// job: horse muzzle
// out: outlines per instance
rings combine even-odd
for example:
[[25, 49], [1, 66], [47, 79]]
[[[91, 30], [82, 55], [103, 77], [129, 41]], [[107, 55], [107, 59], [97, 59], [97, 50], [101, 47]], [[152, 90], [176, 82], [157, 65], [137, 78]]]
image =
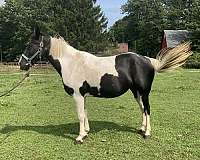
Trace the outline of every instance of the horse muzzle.
[[20, 69], [23, 70], [28, 71], [30, 67], [30, 64], [25, 64], [27, 65], [20, 65]]

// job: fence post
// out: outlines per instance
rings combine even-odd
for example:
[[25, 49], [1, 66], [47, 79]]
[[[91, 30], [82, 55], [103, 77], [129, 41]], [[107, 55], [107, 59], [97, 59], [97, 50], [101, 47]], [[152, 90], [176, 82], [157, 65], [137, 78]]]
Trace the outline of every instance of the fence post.
[[2, 48], [0, 44], [0, 48], [1, 60], [1, 64], [2, 62]]

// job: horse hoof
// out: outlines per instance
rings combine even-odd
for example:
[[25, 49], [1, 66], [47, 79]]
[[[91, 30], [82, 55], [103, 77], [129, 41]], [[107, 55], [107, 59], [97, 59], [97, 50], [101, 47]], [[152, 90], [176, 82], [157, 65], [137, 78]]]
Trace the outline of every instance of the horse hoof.
[[85, 140], [84, 139], [88, 138], [88, 135], [86, 135], [81, 139]]
[[143, 137], [145, 140], [150, 139], [150, 135], [143, 135]]
[[74, 144], [77, 145], [83, 144], [83, 141], [79, 140], [75, 140]]
[[146, 132], [141, 129], [140, 128], [137, 132], [139, 133], [137, 134], [143, 135], [144, 135], [144, 133]]

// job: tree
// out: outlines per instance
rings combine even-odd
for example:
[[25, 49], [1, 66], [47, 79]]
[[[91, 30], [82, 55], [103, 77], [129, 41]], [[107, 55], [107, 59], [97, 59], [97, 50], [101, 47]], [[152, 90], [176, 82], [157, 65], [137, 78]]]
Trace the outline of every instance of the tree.
[[[7, 59], [16, 57], [15, 56], [14, 52], [19, 52], [21, 47], [23, 46], [24, 38], [23, 40], [24, 36], [23, 33], [27, 32], [26, 31], [26, 28], [23, 23], [24, 19], [23, 20], [24, 16], [23, 15], [25, 14], [24, 9], [24, 7], [19, 4], [21, 3], [17, 3], [14, 1], [6, 1], [6, 2], [5, 6], [1, 7], [0, 14], [0, 38], [1, 36], [0, 42], [2, 49], [3, 53], [3, 57]], [[24, 30], [24, 32], [19, 32], [21, 31], [19, 30]]]
[[[132, 21], [128, 23], [131, 24], [135, 24], [132, 26], [129, 25], [127, 30], [128, 30], [130, 35], [133, 35], [131, 41], [133, 41], [136, 43], [131, 43], [129, 44], [135, 45], [134, 46], [129, 46], [133, 48], [136, 44], [137, 52], [144, 55], [152, 56], [156, 55], [160, 48], [159, 44], [161, 39], [162, 29], [163, 31], [164, 20], [163, 5], [161, 0], [156, 0], [158, 1], [152, 0], [146, 0], [140, 1], [128, 0], [127, 4], [125, 4], [122, 8], [123, 12], [127, 14], [128, 14], [129, 19], [127, 20]], [[130, 30], [132, 29], [129, 28], [134, 27], [135, 29]]]
[[[66, 26], [66, 31], [64, 37], [66, 37], [73, 46], [75, 46], [80, 49], [89, 51], [94, 52], [98, 50], [98, 51], [103, 49], [102, 45], [105, 46], [106, 39], [104, 38], [105, 36], [105, 32], [104, 32], [107, 26], [107, 20], [103, 14], [101, 10], [100, 6], [94, 6], [94, 1], [88, 0], [72, 0], [68, 2], [69, 4], [65, 3], [61, 5], [66, 5], [66, 9], [67, 7], [69, 8], [65, 11], [72, 15], [68, 16], [67, 14], [65, 15], [69, 18], [66, 24], [62, 24], [62, 26]], [[74, 5], [74, 7], [68, 7], [71, 6]]]
[[4, 6], [0, 10], [0, 34], [1, 38], [0, 43], [2, 47], [4, 55], [4, 58], [11, 59], [15, 59], [17, 55], [21, 54], [25, 47], [25, 44], [32, 30], [36, 25], [39, 26], [44, 33], [52, 35], [58, 34], [62, 36], [73, 46], [79, 49], [88, 51], [93, 52], [100, 51], [104, 50], [107, 44], [106, 34], [107, 20], [101, 10], [100, 6], [95, 4], [97, 2], [94, 0], [32, 0], [20, 0], [16, 1], [12, 0], [6, 0]]
[[191, 39], [192, 43], [193, 50], [198, 52], [199, 54], [200, 52], [200, 0], [191, 0], [190, 7], [190, 11], [188, 16], [188, 20], [187, 27], [190, 31], [191, 32], [190, 37], [190, 41]]
[[163, 25], [163, 18], [164, 14], [163, 13], [163, 9], [160, 1], [153, 1], [155, 0], [147, 1], [149, 0], [137, 1], [129, 0], [122, 8], [123, 12], [127, 14], [127, 16], [123, 18], [123, 19], [116, 22], [111, 29], [110, 32], [114, 33], [115, 38], [118, 42], [122, 42], [123, 41], [129, 43], [129, 47], [133, 50], [143, 55], [153, 56], [156, 55], [159, 50], [162, 31]]
[[160, 46], [162, 35], [164, 29], [170, 29], [174, 30], [179, 29], [185, 29], [189, 30], [192, 34], [192, 40], [195, 46], [199, 46], [199, 40], [200, 16], [200, 0], [144, 0], [138, 1], [132, 0], [128, 0], [126, 4], [122, 7], [122, 11], [128, 15], [122, 19], [118, 21], [112, 26], [110, 31], [112, 36], [119, 42], [123, 40], [129, 43], [131, 49], [133, 50], [137, 49], [137, 53], [154, 57], [159, 50], [160, 50]]

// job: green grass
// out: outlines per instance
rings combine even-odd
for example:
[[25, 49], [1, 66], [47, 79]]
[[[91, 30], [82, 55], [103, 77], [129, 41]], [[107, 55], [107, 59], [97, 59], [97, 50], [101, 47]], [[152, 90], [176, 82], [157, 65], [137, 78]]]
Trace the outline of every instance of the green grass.
[[[115, 160], [131, 160], [135, 159], [148, 160], [166, 160], [178, 160], [180, 159], [185, 160], [189, 159], [194, 160], [200, 159], [200, 72], [192, 72], [196, 70], [182, 70], [169, 73], [158, 74], [154, 81], [150, 98], [151, 106], [151, 114], [152, 137], [148, 140], [144, 140], [137, 132], [141, 122], [141, 116], [139, 108], [131, 93], [129, 92], [118, 98], [112, 99], [101, 99], [88, 97], [86, 104], [88, 110], [91, 130], [89, 138], [85, 140], [83, 145], [74, 145], [74, 140], [78, 133], [78, 122], [75, 110], [73, 99], [64, 92], [61, 80], [54, 71], [48, 70], [48, 74], [42, 75], [39, 74], [33, 75], [18, 88], [6, 97], [0, 98], [0, 160], [15, 160], [20, 159], [35, 160], [63, 159], [70, 160], [74, 159], [81, 160], [97, 160]], [[15, 82], [20, 79], [21, 74], [0, 74], [0, 91], [3, 91]], [[44, 73], [39, 70], [38, 73]]]

